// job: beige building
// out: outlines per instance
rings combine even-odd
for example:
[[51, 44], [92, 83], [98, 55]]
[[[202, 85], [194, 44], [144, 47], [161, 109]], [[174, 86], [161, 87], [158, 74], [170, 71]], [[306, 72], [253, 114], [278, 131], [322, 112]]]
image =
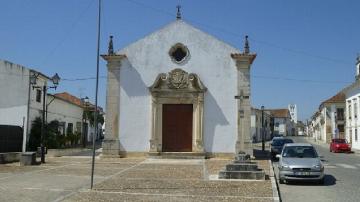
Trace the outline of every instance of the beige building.
[[344, 130], [345, 126], [345, 113], [344, 115], [345, 107], [345, 95], [342, 91], [332, 97], [324, 101], [320, 104], [319, 109], [312, 117], [311, 126], [311, 136], [317, 141], [326, 143], [330, 143], [332, 138], [345, 138], [345, 132]]

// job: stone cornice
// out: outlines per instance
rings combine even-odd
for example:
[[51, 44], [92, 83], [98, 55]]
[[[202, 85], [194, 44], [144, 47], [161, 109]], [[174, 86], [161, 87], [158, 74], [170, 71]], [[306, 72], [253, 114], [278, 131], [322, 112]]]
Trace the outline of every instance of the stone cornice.
[[232, 53], [231, 56], [234, 60], [241, 62], [249, 62], [247, 63], [252, 64], [255, 59], [257, 55], [256, 53], [248, 53], [250, 54], [242, 53]]
[[124, 55], [126, 54], [115, 54], [113, 55], [101, 55], [102, 58], [108, 62], [119, 61], [120, 61], [128, 56]]

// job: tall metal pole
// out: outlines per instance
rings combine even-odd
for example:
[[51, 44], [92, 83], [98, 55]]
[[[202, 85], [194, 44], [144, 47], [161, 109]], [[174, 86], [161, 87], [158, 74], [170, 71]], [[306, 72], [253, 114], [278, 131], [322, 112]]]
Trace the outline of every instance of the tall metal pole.
[[41, 152], [41, 163], [45, 163], [45, 149], [44, 145], [45, 127], [45, 104], [46, 92], [47, 88], [45, 84], [44, 85], [42, 90], [43, 94], [43, 105], [42, 116], [41, 133], [41, 146], [40, 144]]
[[97, 103], [98, 99], [98, 92], [99, 74], [99, 57], [100, 37], [100, 33], [101, 7], [101, 0], [99, 0], [98, 3], [98, 26], [97, 49], [97, 57], [96, 76], [96, 81], [95, 100], [95, 107], [94, 118], [95, 132], [92, 139], [93, 143], [92, 160], [91, 182], [91, 190], [93, 187], [94, 167], [95, 161], [95, 136], [97, 135], [98, 131], [98, 123], [97, 119], [98, 115], [98, 107]]
[[261, 106], [262, 114], [262, 135], [261, 133], [262, 137], [262, 151], [265, 151], [265, 136], [264, 133], [265, 135], [264, 131], [265, 133], [264, 128], [264, 106]]

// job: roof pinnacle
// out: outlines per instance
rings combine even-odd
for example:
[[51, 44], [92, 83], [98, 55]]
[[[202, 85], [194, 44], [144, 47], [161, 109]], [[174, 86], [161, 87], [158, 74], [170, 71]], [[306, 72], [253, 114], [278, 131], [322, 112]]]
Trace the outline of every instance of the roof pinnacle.
[[248, 39], [248, 35], [246, 35], [245, 38], [244, 52], [245, 54], [249, 54], [250, 53], [250, 49]]
[[181, 10], [180, 12], [181, 7], [182, 6], [178, 5], [175, 7], [177, 8], [177, 12], [176, 19], [179, 20], [181, 19]]
[[112, 38], [113, 40], [113, 36], [111, 35], [110, 34], [110, 38], [108, 46], [108, 55], [114, 55], [113, 42]]

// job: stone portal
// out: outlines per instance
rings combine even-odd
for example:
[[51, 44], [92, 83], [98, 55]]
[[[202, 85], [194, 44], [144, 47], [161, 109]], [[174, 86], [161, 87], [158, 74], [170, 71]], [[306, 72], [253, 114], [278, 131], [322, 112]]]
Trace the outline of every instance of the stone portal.
[[200, 153], [204, 152], [203, 125], [204, 95], [207, 89], [202, 83], [199, 77], [195, 74], [190, 74], [181, 69], [177, 68], [166, 74], [164, 73], [159, 74], [154, 83], [149, 89], [152, 96], [152, 127], [150, 143], [150, 152], [194, 152]]

